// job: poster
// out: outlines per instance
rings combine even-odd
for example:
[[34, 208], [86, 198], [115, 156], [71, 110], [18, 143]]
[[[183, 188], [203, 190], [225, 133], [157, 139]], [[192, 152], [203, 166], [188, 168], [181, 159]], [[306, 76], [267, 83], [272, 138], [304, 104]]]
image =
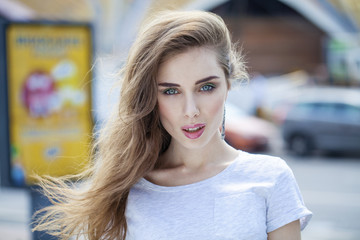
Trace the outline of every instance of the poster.
[[91, 109], [91, 70], [92, 55], [91, 28], [86, 25], [27, 24], [9, 24], [6, 30], [7, 65], [8, 87], [8, 100], [9, 126], [11, 153], [10, 173], [12, 184], [20, 186], [34, 184], [33, 174], [41, 175], [60, 176], [79, 173], [87, 166], [91, 147], [92, 124]]

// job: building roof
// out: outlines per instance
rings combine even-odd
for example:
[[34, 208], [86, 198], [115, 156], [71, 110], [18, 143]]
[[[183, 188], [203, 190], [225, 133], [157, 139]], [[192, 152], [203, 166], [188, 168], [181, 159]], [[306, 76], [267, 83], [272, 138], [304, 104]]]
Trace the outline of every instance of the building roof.
[[360, 22], [358, 17], [354, 17], [360, 15], [360, 8], [355, 6], [357, 6], [359, 2], [350, 0], [345, 1], [341, 1], [305, 0], [300, 1], [292, 0], [278, 0], [293, 8], [316, 25], [330, 36], [336, 36], [342, 33], [354, 33], [359, 32], [360, 28]]
[[[10, 20], [48, 20], [77, 21], [86, 22], [95, 19], [95, 1], [85, 0], [53, 0], [49, 1], [37, 0], [0, 0], [0, 15]], [[304, 0], [300, 1], [294, 0], [279, 0], [297, 11], [307, 18], [325, 32], [331, 36], [339, 33], [348, 32], [360, 32], [360, 1], [356, 0], [348, 0], [344, 1], [334, 0]], [[170, 8], [175, 9], [201, 9], [206, 10], [211, 9], [228, 1], [224, 0], [178, 0], [174, 1], [162, 0], [149, 0], [151, 3], [145, 17], [150, 15], [158, 10], [166, 9]], [[116, 4], [112, 0], [99, 0], [98, 5], [106, 8], [107, 5]], [[116, 0], [123, 2], [130, 2], [127, 0]]]

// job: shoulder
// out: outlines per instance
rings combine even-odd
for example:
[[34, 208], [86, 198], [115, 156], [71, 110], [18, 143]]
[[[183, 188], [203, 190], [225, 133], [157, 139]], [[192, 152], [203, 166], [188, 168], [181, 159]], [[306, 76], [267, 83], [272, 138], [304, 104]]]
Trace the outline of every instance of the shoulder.
[[260, 170], [269, 170], [278, 171], [283, 172], [281, 171], [286, 171], [290, 168], [289, 167], [285, 161], [281, 158], [279, 157], [261, 154], [256, 154], [244, 152], [240, 151], [238, 156], [237, 163], [238, 167], [247, 168], [252, 168]]
[[244, 174], [249, 177], [270, 179], [277, 178], [283, 175], [292, 175], [292, 171], [285, 161], [281, 158], [274, 156], [267, 155], [261, 154], [255, 154], [239, 151], [239, 156], [235, 164], [236, 165], [235, 170], [235, 174]]

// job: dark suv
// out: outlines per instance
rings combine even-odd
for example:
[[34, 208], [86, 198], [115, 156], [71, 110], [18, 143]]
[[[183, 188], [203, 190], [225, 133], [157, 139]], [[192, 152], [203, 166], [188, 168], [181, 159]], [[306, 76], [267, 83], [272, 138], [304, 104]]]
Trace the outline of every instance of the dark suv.
[[288, 148], [297, 155], [308, 155], [314, 150], [323, 150], [331, 152], [360, 152], [360, 105], [346, 102], [339, 99], [336, 101], [305, 101], [296, 103], [288, 113], [282, 126], [282, 134]]

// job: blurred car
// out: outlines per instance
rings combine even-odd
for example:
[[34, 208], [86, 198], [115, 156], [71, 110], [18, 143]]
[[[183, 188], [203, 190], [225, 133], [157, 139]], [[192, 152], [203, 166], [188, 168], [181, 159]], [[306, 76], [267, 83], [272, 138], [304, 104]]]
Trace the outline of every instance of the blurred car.
[[282, 132], [283, 138], [289, 150], [296, 154], [302, 156], [311, 154], [315, 150], [319, 150], [336, 153], [347, 152], [356, 152], [360, 151], [360, 91], [357, 94], [352, 96], [348, 94], [341, 97], [340, 95], [318, 93], [316, 97], [307, 98], [294, 104], [284, 120], [282, 127]]
[[269, 122], [260, 118], [247, 114], [246, 112], [232, 104], [226, 103], [225, 139], [228, 143], [235, 148], [245, 151], [251, 152], [266, 151], [269, 147], [269, 141], [272, 136], [274, 136], [275, 131], [275, 127]]

